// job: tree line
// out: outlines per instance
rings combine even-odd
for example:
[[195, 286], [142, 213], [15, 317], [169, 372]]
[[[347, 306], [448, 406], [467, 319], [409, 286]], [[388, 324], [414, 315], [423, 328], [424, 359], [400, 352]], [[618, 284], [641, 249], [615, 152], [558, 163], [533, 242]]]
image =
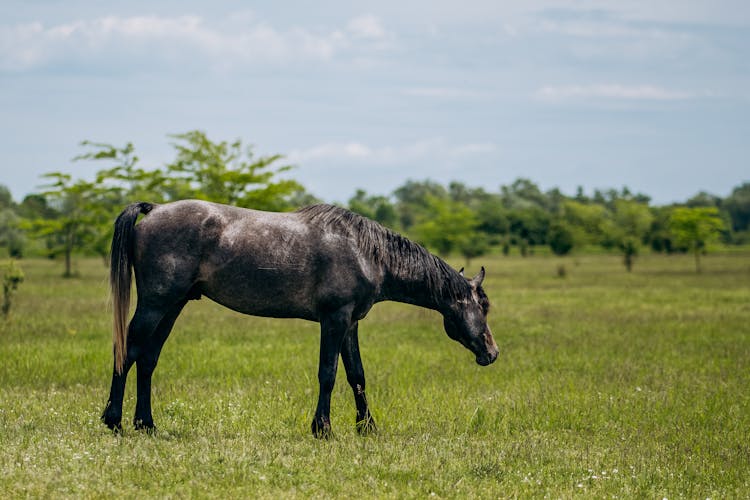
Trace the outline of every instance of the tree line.
[[[558, 189], [544, 191], [531, 180], [521, 178], [508, 185], [499, 186], [496, 191], [453, 182], [446, 186], [429, 180], [409, 180], [389, 195], [372, 194], [360, 189], [348, 200], [346, 207], [414, 239], [441, 255], [460, 254], [467, 260], [491, 252], [531, 254], [541, 247], [549, 247], [554, 254], [564, 255], [576, 250], [599, 248], [621, 252], [626, 269], [631, 270], [638, 252], [648, 247], [657, 252], [693, 252], [698, 271], [701, 257], [710, 243], [750, 244], [750, 182], [743, 183], [724, 198], [703, 191], [682, 203], [654, 207], [649, 196], [624, 189], [596, 190], [590, 196], [580, 187], [574, 195], [565, 195]], [[42, 254], [52, 258], [61, 257], [65, 264], [65, 275], [74, 274], [72, 256], [78, 252], [107, 258], [113, 220], [126, 204], [136, 201], [165, 202], [178, 199], [193, 198], [264, 210], [287, 211], [319, 201], [289, 175], [292, 166], [284, 164], [282, 155], [258, 156], [240, 140], [215, 142], [198, 130], [171, 136], [175, 159], [158, 168], [143, 168], [131, 142], [122, 147], [85, 141], [81, 147], [86, 151], [73, 160], [102, 163], [93, 180], [75, 179], [64, 171], [44, 174], [45, 188], [15, 203], [6, 187], [0, 185], [0, 244], [11, 257]]]

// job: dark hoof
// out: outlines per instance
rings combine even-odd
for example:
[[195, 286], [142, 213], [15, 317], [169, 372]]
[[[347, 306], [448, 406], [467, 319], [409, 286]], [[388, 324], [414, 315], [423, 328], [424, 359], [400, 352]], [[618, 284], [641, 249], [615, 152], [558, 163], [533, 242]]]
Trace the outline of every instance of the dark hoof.
[[315, 438], [322, 439], [329, 439], [333, 437], [333, 434], [331, 429], [330, 420], [317, 417], [313, 419], [311, 427], [312, 433]]
[[100, 418], [101, 420], [108, 428], [116, 433], [120, 433], [122, 431], [121, 420], [121, 415], [118, 415], [110, 411], [110, 405], [108, 404]]
[[139, 419], [134, 419], [134, 426], [135, 430], [140, 431], [144, 431], [148, 434], [152, 435], [156, 432], [156, 428], [153, 421], [146, 421]]
[[117, 422], [118, 423], [110, 423], [103, 419], [108, 428], [115, 434], [121, 434], [122, 432], [122, 428], [121, 423]]
[[357, 417], [356, 428], [359, 435], [363, 436], [372, 435], [377, 433], [377, 427], [372, 417], [369, 413], [363, 418]]

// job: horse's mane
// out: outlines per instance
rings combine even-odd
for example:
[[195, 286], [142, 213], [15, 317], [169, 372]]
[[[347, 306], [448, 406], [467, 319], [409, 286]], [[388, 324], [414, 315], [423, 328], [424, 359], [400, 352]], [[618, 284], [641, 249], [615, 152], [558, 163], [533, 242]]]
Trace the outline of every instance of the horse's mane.
[[429, 288], [428, 292], [436, 299], [445, 298], [456, 299], [465, 297], [468, 292], [468, 282], [444, 261], [431, 253], [422, 246], [372, 220], [340, 207], [326, 204], [318, 204], [301, 208], [296, 212], [312, 223], [336, 232], [349, 234], [363, 255], [372, 258], [376, 263], [381, 264], [396, 278], [401, 278], [405, 283], [416, 277], [422, 277]]

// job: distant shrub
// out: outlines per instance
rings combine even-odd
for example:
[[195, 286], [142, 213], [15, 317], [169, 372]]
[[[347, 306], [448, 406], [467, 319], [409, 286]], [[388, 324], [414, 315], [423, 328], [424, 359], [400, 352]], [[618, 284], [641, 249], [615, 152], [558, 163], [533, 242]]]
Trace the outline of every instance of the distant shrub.
[[22, 270], [16, 265], [14, 260], [10, 260], [3, 268], [3, 301], [1, 311], [4, 318], [8, 317], [11, 308], [13, 295], [17, 289], [19, 284], [24, 281], [24, 275]]

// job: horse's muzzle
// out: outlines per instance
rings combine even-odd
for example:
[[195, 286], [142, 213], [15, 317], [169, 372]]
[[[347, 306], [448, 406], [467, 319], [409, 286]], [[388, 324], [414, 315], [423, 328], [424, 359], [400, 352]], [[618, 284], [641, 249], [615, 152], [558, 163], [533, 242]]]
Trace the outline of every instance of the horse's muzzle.
[[476, 361], [479, 365], [484, 366], [490, 365], [497, 359], [499, 352], [497, 346], [493, 344], [490, 348], [488, 348], [486, 353], [481, 353], [476, 356]]
[[476, 362], [483, 367], [493, 363], [498, 356], [499, 350], [488, 327], [484, 334], [484, 343], [485, 351], [476, 355]]

